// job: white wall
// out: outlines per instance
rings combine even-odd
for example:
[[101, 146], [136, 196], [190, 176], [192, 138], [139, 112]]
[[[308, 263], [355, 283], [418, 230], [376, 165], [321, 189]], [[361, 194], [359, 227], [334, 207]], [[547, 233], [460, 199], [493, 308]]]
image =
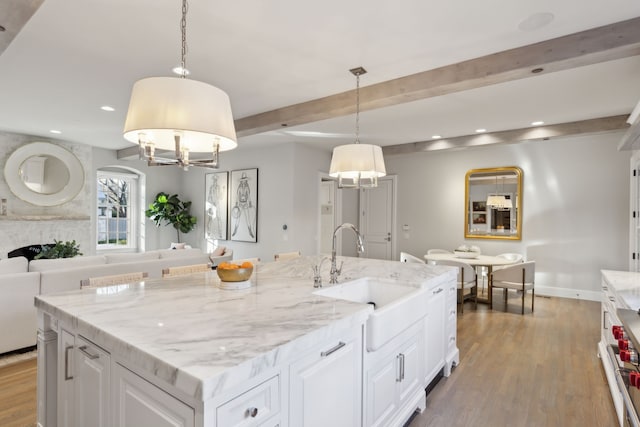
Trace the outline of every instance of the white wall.
[[[274, 253], [300, 250], [304, 254], [312, 254], [316, 252], [317, 211], [319, 184], [318, 172], [329, 168], [330, 153], [294, 144], [283, 144], [263, 149], [244, 149], [220, 153], [220, 171], [227, 171], [251, 168], [259, 168], [258, 203], [258, 243], [231, 241], [220, 241], [219, 244], [233, 248], [235, 259], [258, 257], [265, 261], [273, 260]], [[214, 171], [200, 168], [193, 168], [182, 176], [182, 189], [180, 194], [193, 201], [192, 210], [198, 217], [198, 227], [184, 239], [193, 246], [205, 247], [204, 232], [204, 188], [205, 174]], [[286, 223], [287, 231], [282, 229]]]
[[[631, 152], [618, 152], [616, 147], [622, 133], [618, 133], [557, 139], [461, 150], [390, 156], [385, 157], [387, 172], [398, 174], [398, 249], [421, 257], [430, 248], [453, 249], [464, 242], [478, 245], [484, 253], [521, 252], [529, 260], [536, 260], [536, 288], [539, 293], [599, 300], [600, 269], [627, 269], [628, 259], [629, 167]], [[505, 241], [464, 238], [464, 176], [469, 169], [518, 165], [523, 171], [523, 218], [522, 241]], [[400, 231], [403, 224], [411, 226], [408, 234]]]

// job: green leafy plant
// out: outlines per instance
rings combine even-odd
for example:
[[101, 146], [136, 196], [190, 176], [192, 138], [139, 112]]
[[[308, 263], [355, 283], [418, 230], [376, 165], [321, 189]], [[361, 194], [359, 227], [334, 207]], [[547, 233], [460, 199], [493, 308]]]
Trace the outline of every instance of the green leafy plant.
[[34, 257], [34, 259], [46, 259], [67, 258], [71, 258], [79, 255], [83, 255], [80, 251], [78, 245], [75, 240], [71, 241], [58, 241], [54, 239], [54, 244], [49, 246], [44, 246], [41, 252]]
[[196, 217], [190, 214], [191, 201], [182, 202], [177, 195], [169, 195], [163, 192], [159, 192], [156, 196], [154, 201], [145, 212], [146, 216], [154, 221], [156, 226], [165, 225], [171, 225], [177, 230], [178, 242], [180, 242], [180, 233], [188, 233], [194, 229], [197, 221]]

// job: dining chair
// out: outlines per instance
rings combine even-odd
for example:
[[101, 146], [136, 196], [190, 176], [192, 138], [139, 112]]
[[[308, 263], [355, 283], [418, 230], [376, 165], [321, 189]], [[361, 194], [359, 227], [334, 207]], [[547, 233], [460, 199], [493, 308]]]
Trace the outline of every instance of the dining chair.
[[405, 252], [400, 252], [400, 262], [419, 263], [425, 263], [425, 260], [424, 260]]
[[535, 261], [529, 261], [518, 264], [510, 265], [492, 272], [491, 279], [492, 286], [490, 292], [493, 292], [493, 288], [502, 288], [504, 295], [505, 311], [507, 306], [508, 293], [509, 289], [521, 291], [522, 295], [522, 314], [524, 314], [524, 304], [526, 291], [531, 290], [531, 311], [534, 312], [534, 303], [535, 293], [534, 289], [535, 271]]
[[293, 252], [279, 253], [274, 255], [274, 260], [277, 261], [283, 261], [297, 258], [301, 256], [301, 252], [299, 251], [295, 251]]
[[[445, 265], [458, 267], [457, 285], [458, 293], [458, 301], [461, 307], [460, 312], [462, 315], [464, 306], [464, 300], [468, 297], [473, 297], [475, 301], [474, 307], [477, 309], [477, 293], [478, 289], [477, 276], [476, 272], [473, 266], [461, 261], [447, 260], [434, 261], [436, 265]], [[469, 292], [465, 294], [468, 289]]]
[[162, 278], [173, 277], [188, 274], [211, 271], [211, 265], [207, 263], [199, 264], [171, 267], [162, 269]]
[[136, 282], [142, 281], [144, 278], [148, 277], [148, 272], [134, 272], [132, 273], [128, 273], [113, 275], [92, 277], [86, 279], [82, 279], [80, 284], [82, 288], [98, 287]]

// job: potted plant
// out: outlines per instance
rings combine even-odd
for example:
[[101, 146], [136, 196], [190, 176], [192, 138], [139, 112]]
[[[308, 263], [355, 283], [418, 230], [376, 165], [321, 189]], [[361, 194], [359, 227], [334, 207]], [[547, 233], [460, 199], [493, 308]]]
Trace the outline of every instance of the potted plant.
[[79, 246], [75, 240], [71, 241], [58, 241], [54, 239], [54, 245], [43, 245], [41, 252], [36, 255], [33, 259], [44, 259], [67, 258], [71, 258], [79, 255], [83, 255], [79, 250]]
[[163, 192], [159, 192], [156, 196], [154, 201], [145, 212], [146, 216], [154, 221], [156, 226], [165, 225], [172, 225], [177, 231], [178, 242], [180, 242], [180, 233], [188, 233], [194, 229], [197, 221], [196, 217], [190, 214], [191, 201], [182, 202], [177, 195], [169, 195]]

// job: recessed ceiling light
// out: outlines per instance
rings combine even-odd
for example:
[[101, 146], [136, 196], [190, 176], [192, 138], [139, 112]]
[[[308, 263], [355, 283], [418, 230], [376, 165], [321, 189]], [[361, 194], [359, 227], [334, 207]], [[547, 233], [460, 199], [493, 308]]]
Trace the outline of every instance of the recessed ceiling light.
[[49, 131], [50, 133], [55, 134], [59, 134], [63, 133], [59, 130], [53, 130], [53, 129]]
[[478, 129], [477, 128], [475, 132], [478, 133], [483, 133], [487, 131], [486, 129], [482, 128]]
[[172, 72], [176, 74], [181, 76], [184, 75], [189, 75], [190, 73], [188, 69], [184, 69], [180, 66], [179, 66], [172, 68]]
[[539, 126], [544, 124], [544, 122], [542, 121], [535, 121], [530, 124], [533, 126]]
[[103, 105], [105, 106], [101, 106], [100, 108], [105, 111], [111, 112], [115, 111], [115, 108], [112, 107], [107, 105]]
[[439, 139], [443, 137], [440, 135], [434, 135], [433, 134], [432, 139]]

